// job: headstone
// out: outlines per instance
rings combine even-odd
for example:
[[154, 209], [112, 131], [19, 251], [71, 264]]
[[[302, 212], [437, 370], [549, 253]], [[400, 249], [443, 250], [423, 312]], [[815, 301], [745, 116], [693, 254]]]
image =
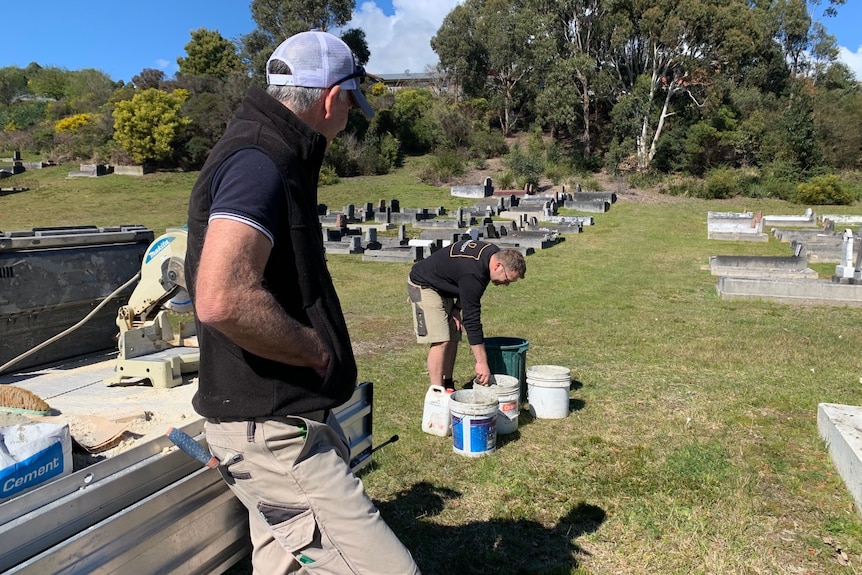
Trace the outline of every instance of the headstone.
[[857, 242], [851, 229], [846, 229], [842, 237], [843, 241], [841, 251], [840, 265], [836, 266], [835, 278], [840, 280], [843, 279], [862, 279], [862, 273], [856, 270], [854, 258], [854, 244]]
[[366, 230], [365, 241], [365, 249], [370, 250], [378, 250], [382, 248], [381, 244], [377, 238], [377, 228], [370, 227]]
[[380, 211], [384, 211], [386, 208], [386, 201], [385, 199], [381, 199], [379, 200], [378, 209]]
[[349, 252], [352, 254], [356, 254], [363, 253], [364, 249], [361, 244], [361, 238], [358, 236], [351, 236], [350, 239], [350, 245]]
[[354, 221], [355, 219], [355, 206], [352, 204], [348, 204], [350, 205], [345, 206], [343, 212], [349, 221]]
[[340, 229], [342, 228], [346, 228], [347, 226], [346, 216], [342, 213], [343, 214], [338, 214], [335, 219], [335, 227]]
[[400, 204], [399, 200], [393, 198], [390, 202], [391, 211], [394, 213], [400, 213]]
[[409, 240], [406, 234], [406, 226], [403, 224], [401, 224], [398, 229], [398, 241], [399, 245], [406, 245]]

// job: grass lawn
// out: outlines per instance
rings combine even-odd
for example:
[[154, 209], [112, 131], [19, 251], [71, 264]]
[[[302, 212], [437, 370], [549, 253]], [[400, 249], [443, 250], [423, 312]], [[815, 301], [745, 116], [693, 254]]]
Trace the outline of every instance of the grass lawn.
[[[571, 415], [562, 420], [532, 420], [523, 409], [517, 433], [500, 437], [495, 454], [477, 460], [453, 453], [451, 441], [419, 430], [426, 387], [425, 348], [414, 343], [404, 283], [409, 264], [364, 262], [357, 256], [330, 255], [328, 260], [351, 329], [362, 381], [374, 381], [374, 437], [379, 443], [397, 432], [402, 440], [375, 453], [373, 466], [361, 476], [386, 519], [412, 551], [425, 575], [477, 574], [836, 574], [857, 573], [862, 565], [862, 523], [849, 494], [835, 470], [815, 427], [818, 402], [862, 405], [862, 313], [861, 309], [719, 300], [715, 292], [716, 280], [705, 267], [711, 255], [791, 255], [788, 244], [707, 241], [707, 211], [761, 211], [765, 214], [801, 214], [806, 207], [778, 201], [745, 199], [714, 201], [679, 198], [664, 202], [638, 202], [623, 195], [607, 214], [592, 214], [595, 225], [527, 258], [527, 278], [508, 287], [489, 286], [483, 301], [485, 335], [528, 339], [527, 365], [549, 364], [570, 367], [574, 380]], [[56, 225], [146, 224], [156, 232], [185, 223], [186, 200], [196, 174], [152, 174], [142, 177], [64, 178], [73, 165], [30, 172], [2, 182], [3, 187], [29, 186], [28, 192], [0, 196], [0, 231]], [[339, 210], [346, 204], [398, 199], [404, 207], [462, 206], [443, 189], [420, 184], [409, 166], [390, 176], [349, 179], [320, 190], [320, 202]], [[461, 345], [455, 376], [462, 383], [473, 376], [467, 343]], [[860, 213], [862, 207], [814, 207], [818, 213]], [[825, 278], [834, 268], [818, 268]]]

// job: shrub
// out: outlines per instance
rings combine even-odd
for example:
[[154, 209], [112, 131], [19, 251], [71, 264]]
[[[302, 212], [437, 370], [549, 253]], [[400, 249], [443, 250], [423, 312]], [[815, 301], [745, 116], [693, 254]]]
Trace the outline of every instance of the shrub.
[[388, 173], [392, 168], [400, 164], [401, 158], [398, 140], [389, 134], [385, 134], [379, 137], [369, 136], [362, 140], [351, 134], [345, 134], [331, 142], [326, 161], [338, 176], [347, 177], [359, 175], [380, 175]]
[[492, 158], [505, 155], [509, 150], [502, 132], [486, 128], [480, 129], [474, 129], [471, 152], [474, 156], [484, 158]]
[[515, 179], [513, 173], [509, 170], [505, 170], [502, 175], [498, 178], [497, 187], [504, 190], [511, 189], [514, 185]]
[[61, 133], [70, 133], [77, 132], [88, 126], [93, 124], [96, 120], [95, 114], [87, 113], [78, 114], [64, 118], [56, 122], [54, 127], [56, 132]]
[[665, 192], [669, 195], [683, 197], [702, 197], [703, 192], [701, 183], [694, 178], [686, 178], [676, 179], [668, 183]]
[[813, 205], [849, 205], [853, 203], [855, 199], [851, 191], [844, 187], [840, 179], [837, 175], [831, 174], [811, 178], [808, 182], [798, 184], [793, 201], [800, 204]]
[[735, 171], [728, 168], [718, 168], [708, 172], [701, 188], [701, 193], [700, 197], [704, 199], [726, 199], [739, 195], [739, 182]]
[[323, 165], [320, 170], [319, 183], [321, 186], [337, 184], [340, 180], [334, 168], [330, 165]]
[[663, 174], [656, 172], [635, 172], [628, 175], [626, 179], [629, 185], [636, 188], [650, 188], [658, 185], [663, 182], [664, 178]]
[[603, 188], [602, 185], [597, 178], [590, 174], [587, 174], [581, 177], [581, 184], [582, 190], [587, 191], [602, 191]]
[[533, 145], [530, 153], [526, 153], [522, 152], [520, 146], [515, 145], [506, 156], [505, 161], [507, 167], [511, 170], [520, 189], [523, 189], [527, 184], [538, 185], [540, 177], [543, 171], [543, 160], [540, 152]]
[[570, 170], [565, 165], [554, 163], [548, 163], [545, 167], [544, 173], [546, 177], [552, 181], [554, 185], [558, 185], [570, 174]]
[[465, 173], [465, 161], [462, 155], [455, 151], [444, 149], [440, 149], [435, 152], [431, 159], [429, 166], [424, 169], [420, 176], [422, 180], [432, 184], [437, 185], [450, 180]]

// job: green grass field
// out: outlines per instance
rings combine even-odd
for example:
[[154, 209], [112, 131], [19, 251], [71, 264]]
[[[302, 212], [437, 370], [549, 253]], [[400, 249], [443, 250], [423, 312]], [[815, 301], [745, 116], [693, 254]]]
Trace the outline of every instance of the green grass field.
[[[766, 214], [799, 214], [805, 207], [776, 201], [744, 199], [717, 201], [679, 199], [669, 203], [619, 202], [581, 233], [528, 257], [526, 278], [506, 288], [490, 286], [483, 301], [485, 335], [528, 339], [527, 365], [551, 364], [569, 367], [575, 380], [570, 416], [561, 420], [532, 420], [523, 409], [517, 433], [500, 437], [495, 454], [475, 459], [453, 453], [451, 440], [420, 431], [426, 385], [425, 348], [414, 343], [404, 284], [409, 264], [363, 262], [359, 256], [330, 255], [329, 261], [357, 351], [361, 381], [374, 381], [374, 438], [379, 443], [397, 432], [401, 440], [378, 451], [362, 479], [387, 520], [412, 551], [425, 575], [478, 574], [604, 575], [733, 574], [856, 574], [862, 565], [862, 521], [817, 432], [817, 403], [862, 404], [862, 313], [860, 309], [719, 300], [715, 292], [716, 280], [705, 267], [711, 255], [791, 255], [788, 244], [707, 241], [707, 211], [762, 211]], [[2, 186], [29, 186], [28, 192], [0, 196], [0, 231], [46, 226], [144, 224], [156, 231], [185, 223], [185, 205], [195, 174], [151, 174], [144, 177], [64, 178], [73, 167], [60, 166], [2, 180]], [[320, 201], [339, 210], [346, 204], [397, 198], [404, 207], [457, 206], [447, 190], [421, 184], [408, 166], [390, 176], [344, 180], [320, 191]], [[471, 353], [463, 343], [455, 375], [463, 383], [472, 377]], [[862, 208], [815, 207], [820, 213], [858, 213]], [[822, 266], [817, 270], [826, 277], [834, 267]]]

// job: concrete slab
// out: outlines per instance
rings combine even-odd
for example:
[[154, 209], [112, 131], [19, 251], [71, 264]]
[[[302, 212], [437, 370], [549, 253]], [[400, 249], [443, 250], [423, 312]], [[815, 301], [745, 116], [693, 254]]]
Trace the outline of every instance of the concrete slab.
[[813, 263], [840, 263], [842, 254], [843, 244], [843, 239], [839, 237], [830, 238], [823, 236], [814, 241], [810, 240], [806, 241], [793, 240], [790, 242], [792, 251], [806, 257], [807, 261]]
[[721, 299], [730, 300], [738, 299], [747, 300], [768, 300], [793, 304], [808, 304], [855, 307], [862, 307], [862, 285], [838, 283], [827, 280], [802, 280], [779, 278], [753, 278], [722, 276], [718, 280], [717, 290]]
[[816, 214], [809, 208], [801, 215], [763, 215], [763, 224], [765, 227], [774, 226], [797, 227], [814, 227], [818, 225]]
[[711, 273], [716, 276], [771, 278], [819, 279], [819, 273], [807, 267], [807, 260], [801, 256], [711, 256], [709, 260]]
[[819, 434], [826, 444], [829, 453], [838, 472], [854, 500], [858, 513], [862, 514], [862, 407], [827, 403], [819, 403], [817, 414], [817, 424]]
[[733, 212], [715, 212], [709, 211], [707, 217], [708, 239], [734, 241], [768, 241], [769, 237], [763, 231], [762, 217], [760, 213], [754, 214], [750, 212], [737, 213]]
[[805, 243], [809, 242], [828, 241], [837, 237], [841, 239], [841, 233], [829, 232], [818, 229], [795, 229], [773, 228], [771, 231], [773, 236], [778, 240], [785, 243], [790, 243], [794, 241]]

